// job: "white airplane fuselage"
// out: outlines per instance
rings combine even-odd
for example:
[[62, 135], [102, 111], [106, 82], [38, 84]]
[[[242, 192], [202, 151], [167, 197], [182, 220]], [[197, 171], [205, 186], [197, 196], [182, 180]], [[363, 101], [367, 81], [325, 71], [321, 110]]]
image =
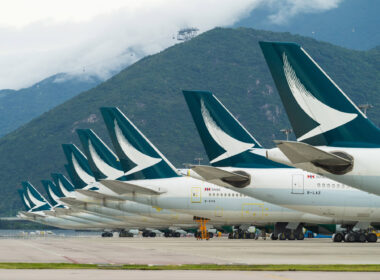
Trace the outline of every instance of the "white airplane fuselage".
[[21, 214], [21, 218], [31, 221], [36, 222], [47, 225], [65, 229], [92, 229], [92, 230], [105, 228], [105, 227], [98, 223], [88, 223], [78, 222], [66, 219], [62, 217], [58, 217], [52, 216], [47, 215], [41, 211], [37, 211], [39, 212], [33, 212], [31, 213], [27, 216], [23, 214]]
[[246, 168], [230, 168], [220, 168], [232, 172], [238, 170], [243, 171], [249, 174], [251, 178], [250, 184], [243, 188], [231, 188], [241, 193], [272, 203], [295, 210], [307, 212], [332, 218], [335, 223], [342, 224], [352, 222], [380, 222], [380, 196], [368, 193], [329, 179], [322, 176], [295, 168], [264, 168], [260, 169]]
[[333, 180], [373, 194], [380, 195], [380, 148], [351, 148], [341, 147], [319, 146], [315, 147], [319, 149], [328, 152], [344, 152], [353, 158], [353, 169], [346, 173], [341, 175], [333, 174], [321, 168], [314, 166], [311, 162], [292, 164], [288, 158], [277, 148], [267, 150], [267, 155], [268, 159], [305, 170], [314, 173], [323, 175]]
[[248, 224], [259, 225], [270, 224], [278, 222], [288, 222], [324, 224], [333, 223], [333, 219], [303, 212], [296, 211], [256, 199], [219, 186], [189, 177], [177, 177], [175, 178], [129, 181], [128, 183], [155, 189], [160, 188], [166, 191], [158, 195], [146, 195], [136, 192], [130, 195], [126, 194], [122, 196], [125, 199], [158, 207], [173, 210], [177, 212], [210, 219], [212, 224], [229, 225]]
[[[95, 183], [98, 189], [97, 192], [106, 196], [100, 199], [77, 192], [73, 192], [73, 197], [79, 201], [86, 203], [85, 208], [91, 211], [106, 215], [110, 215], [113, 209], [114, 210], [119, 212], [119, 218], [122, 218], [120, 213], [124, 213], [124, 219], [134, 225], [139, 226], [162, 228], [173, 227], [181, 227], [183, 228], [194, 227], [195, 224], [193, 220], [193, 216], [184, 213], [180, 213], [161, 208], [126, 200], [120, 200], [119, 195], [110, 190], [99, 183]], [[116, 200], [112, 198], [116, 198]]]

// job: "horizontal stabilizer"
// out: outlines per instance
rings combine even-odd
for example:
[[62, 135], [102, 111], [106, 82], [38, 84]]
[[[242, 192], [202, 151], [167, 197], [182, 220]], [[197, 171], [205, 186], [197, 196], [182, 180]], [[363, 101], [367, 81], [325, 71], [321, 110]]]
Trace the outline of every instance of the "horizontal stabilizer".
[[75, 191], [86, 196], [93, 197], [91, 198], [103, 199], [118, 200], [122, 200], [124, 199], [120, 199], [114, 196], [107, 195], [100, 193], [96, 191], [90, 190], [78, 189]]
[[134, 193], [148, 195], [158, 195], [166, 192], [167, 191], [160, 187], [146, 187], [128, 183], [124, 181], [110, 180], [100, 180], [101, 184], [102, 184], [116, 193], [121, 195], [123, 194], [127, 194]]
[[311, 163], [315, 166], [323, 169], [333, 174], [344, 174], [348, 172], [352, 169], [353, 165], [353, 158], [349, 155], [345, 153], [341, 152], [327, 152], [310, 145], [302, 142], [284, 141], [276, 141], [276, 145], [289, 160], [295, 165], [305, 163]]
[[20, 211], [21, 214], [29, 218], [41, 217], [42, 216], [36, 213], [23, 211]]
[[55, 208], [54, 210], [57, 214], [62, 215], [68, 215], [72, 213], [73, 211], [69, 209], [63, 208]]
[[77, 206], [85, 204], [85, 203], [72, 197], [64, 197], [60, 198], [60, 200], [61, 201], [66, 204], [72, 206]]
[[220, 186], [229, 187], [233, 187], [242, 188], [246, 186], [250, 183], [250, 176], [244, 172], [240, 171], [231, 172], [215, 167], [198, 165], [191, 168], [193, 170], [202, 177], [205, 181], [216, 184]]

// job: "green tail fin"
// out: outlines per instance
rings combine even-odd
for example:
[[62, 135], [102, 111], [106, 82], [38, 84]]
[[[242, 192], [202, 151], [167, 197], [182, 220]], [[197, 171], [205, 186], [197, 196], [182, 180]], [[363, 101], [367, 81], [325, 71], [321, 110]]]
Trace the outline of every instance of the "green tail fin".
[[96, 180], [107, 179], [116, 179], [124, 175], [124, 172], [122, 171], [122, 167], [118, 158], [102, 140], [90, 129], [81, 129], [77, 131], [78, 135], [84, 148], [84, 151], [86, 155], [92, 171], [96, 179]]
[[257, 141], [241, 124], [215, 96], [211, 92], [205, 91], [183, 91], [184, 96], [210, 161], [213, 166], [229, 166], [238, 167], [261, 168], [272, 168], [281, 167], [282, 165], [266, 159], [265, 157], [255, 153], [263, 148]]
[[117, 154], [119, 158], [125, 174], [124, 180], [141, 179], [152, 179], [176, 177], [179, 176], [172, 165], [158, 150], [134, 125], [118, 108], [100, 108], [101, 112]]
[[298, 140], [313, 145], [321, 145], [355, 147], [378, 147], [380, 143], [380, 131], [360, 110], [309, 55], [302, 47], [294, 43], [260, 42], [260, 45], [285, 108], [295, 134]]

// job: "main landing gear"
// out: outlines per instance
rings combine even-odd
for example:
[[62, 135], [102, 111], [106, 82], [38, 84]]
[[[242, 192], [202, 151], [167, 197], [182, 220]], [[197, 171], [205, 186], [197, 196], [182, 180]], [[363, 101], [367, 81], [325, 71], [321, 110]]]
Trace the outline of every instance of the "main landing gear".
[[277, 237], [275, 233], [271, 233], [270, 237], [272, 241], [273, 240], [304, 240], [304, 235], [302, 231], [299, 231], [287, 229], [286, 230], [282, 232], [277, 234]]
[[250, 232], [245, 230], [238, 229], [228, 235], [228, 238], [231, 239], [257, 239], [258, 237], [254, 232]]
[[101, 236], [102, 237], [113, 237], [113, 232], [110, 232], [106, 231], [102, 233]]
[[172, 237], [179, 238], [181, 236], [180, 232], [178, 232], [170, 230], [170, 231], [165, 232], [164, 235], [166, 238]]
[[119, 237], [132, 237], [134, 236], [133, 233], [131, 233], [125, 230], [121, 230], [119, 233]]
[[148, 230], [144, 230], [146, 231], [143, 231], [142, 236], [145, 237], [156, 237], [156, 233], [152, 231]]
[[284, 223], [280, 222], [282, 223], [276, 223], [274, 228], [274, 232], [270, 235], [271, 240], [304, 240], [305, 237], [303, 233], [303, 226], [302, 224], [298, 224]]
[[335, 233], [332, 238], [333, 242], [343, 242], [341, 241], [348, 242], [357, 242], [362, 243], [366, 242], [373, 243], [377, 242], [377, 236], [374, 232], [360, 230], [358, 231], [348, 230], [350, 231], [339, 232]]

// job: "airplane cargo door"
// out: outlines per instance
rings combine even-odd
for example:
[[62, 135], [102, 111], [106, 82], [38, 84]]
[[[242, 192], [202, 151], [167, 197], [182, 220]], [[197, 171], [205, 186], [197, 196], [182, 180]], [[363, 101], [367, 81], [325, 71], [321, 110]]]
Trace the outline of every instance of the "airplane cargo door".
[[199, 187], [192, 187], [191, 190], [191, 203], [201, 203], [201, 188]]
[[294, 174], [296, 175], [292, 175], [292, 194], [304, 194], [304, 178], [302, 174]]

